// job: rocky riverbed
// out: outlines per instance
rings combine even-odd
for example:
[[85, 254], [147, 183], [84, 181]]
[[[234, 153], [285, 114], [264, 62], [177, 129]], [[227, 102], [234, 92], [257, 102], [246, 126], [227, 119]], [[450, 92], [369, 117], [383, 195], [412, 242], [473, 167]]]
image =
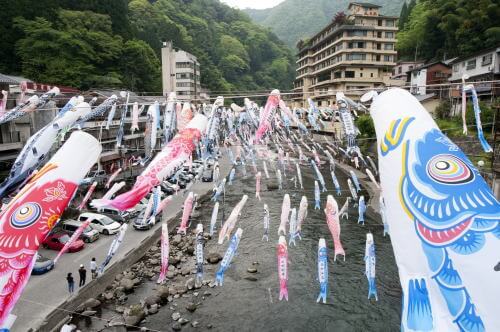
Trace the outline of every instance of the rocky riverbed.
[[[309, 167], [302, 168], [305, 190], [296, 189], [290, 177], [284, 181], [284, 190], [266, 190], [266, 184], [274, 184], [275, 180], [263, 178], [262, 202], [255, 198], [255, 180], [250, 171], [243, 173], [239, 168], [233, 185], [227, 187], [225, 204], [221, 204], [217, 226], [219, 231], [223, 210], [226, 218], [244, 193], [250, 197], [237, 223], [244, 231], [237, 254], [224, 279], [224, 287], [216, 287], [213, 279], [229, 242], [220, 245], [206, 233], [204, 279], [199, 285], [195, 281], [195, 235], [180, 236], [171, 228], [169, 270], [164, 286], [157, 284], [161, 261], [159, 243], [151, 248], [141, 260], [115, 277], [113, 282], [96, 300], [91, 299], [79, 307], [79, 311], [91, 317], [74, 316], [73, 322], [83, 331], [121, 331], [137, 329], [156, 331], [193, 331], [206, 330], [229, 331], [322, 331], [334, 328], [338, 331], [393, 331], [399, 330], [401, 298], [398, 276], [389, 237], [383, 237], [381, 221], [367, 216], [365, 226], [357, 225], [357, 207], [353, 205], [349, 208], [350, 219], [341, 221], [342, 231], [341, 237], [347, 256], [345, 261], [333, 259], [333, 245], [322, 210], [313, 210], [313, 175]], [[297, 207], [302, 195], [307, 195], [309, 202], [309, 215], [303, 227], [302, 240], [298, 240], [296, 247], [289, 246], [289, 302], [279, 302], [276, 254], [277, 232], [284, 193], [290, 193], [292, 207]], [[367, 283], [364, 274], [364, 255], [366, 234], [369, 230], [374, 235], [377, 253], [377, 283], [379, 298], [377, 302], [367, 300]], [[327, 305], [315, 303], [319, 288], [316, 278], [317, 245], [319, 237], [325, 237], [329, 250], [329, 292]], [[204, 197], [192, 218], [191, 231], [200, 222], [208, 229], [213, 203]], [[269, 242], [262, 241], [262, 205], [269, 204], [271, 219]], [[341, 206], [348, 195], [346, 176], [339, 170], [337, 174], [343, 190], [342, 196], [334, 196]], [[329, 192], [322, 195], [322, 208], [328, 194], [334, 194], [332, 184], [327, 182]], [[328, 179], [327, 169], [323, 166], [324, 178]], [[370, 194], [364, 189], [361, 193], [368, 198]]]

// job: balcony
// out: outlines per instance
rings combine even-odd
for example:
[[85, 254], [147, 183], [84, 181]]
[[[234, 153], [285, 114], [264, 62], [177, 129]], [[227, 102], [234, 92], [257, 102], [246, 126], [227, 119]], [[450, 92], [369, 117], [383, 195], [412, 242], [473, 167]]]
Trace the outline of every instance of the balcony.
[[[12, 132], [5, 133], [7, 134], [5, 135], [0, 135], [0, 151], [18, 150], [23, 148], [24, 144], [21, 140], [20, 136], [20, 132], [16, 131]], [[1, 128], [4, 129], [5, 127]], [[1, 136], [6, 136], [4, 137]]]

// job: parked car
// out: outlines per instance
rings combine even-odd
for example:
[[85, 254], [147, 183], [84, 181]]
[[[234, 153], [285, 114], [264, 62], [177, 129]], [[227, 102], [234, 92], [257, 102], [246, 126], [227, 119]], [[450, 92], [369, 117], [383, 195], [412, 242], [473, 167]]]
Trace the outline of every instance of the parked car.
[[105, 235], [109, 235], [114, 234], [118, 232], [121, 225], [117, 222], [110, 218], [104, 215], [95, 213], [86, 212], [80, 215], [77, 220], [81, 222], [91, 219], [90, 227]]
[[202, 182], [213, 182], [213, 169], [209, 168], [211, 169], [206, 169], [203, 173], [202, 178]]
[[144, 219], [145, 211], [142, 211], [140, 215], [134, 220], [133, 225], [134, 229], [139, 230], [147, 230], [151, 229], [154, 225], [151, 223], [148, 224], [144, 223]]
[[[99, 232], [88, 225], [83, 231], [80, 237], [85, 243], [90, 243], [95, 241], [99, 239]], [[61, 228], [68, 233], [72, 235], [82, 224], [82, 222], [81, 221], [71, 220], [71, 219], [63, 222]]]
[[32, 274], [37, 275], [45, 274], [46, 273], [53, 269], [54, 265], [54, 261], [41, 255], [37, 253], [36, 260], [32, 272]]
[[89, 184], [94, 183], [92, 182], [96, 181], [100, 184], [104, 184], [107, 177], [106, 172], [103, 170], [98, 170], [90, 173], [89, 176], [83, 179], [82, 183]]
[[96, 211], [100, 214], [104, 215], [122, 224], [127, 222], [130, 218], [130, 213], [127, 211], [120, 211], [115, 209], [109, 208], [101, 208]]
[[[55, 250], [60, 251], [70, 239], [70, 235], [65, 232], [57, 232], [48, 235], [42, 243], [42, 246], [47, 249]], [[84, 247], [84, 242], [80, 239], [76, 239], [69, 247], [68, 252], [76, 252], [82, 250]]]

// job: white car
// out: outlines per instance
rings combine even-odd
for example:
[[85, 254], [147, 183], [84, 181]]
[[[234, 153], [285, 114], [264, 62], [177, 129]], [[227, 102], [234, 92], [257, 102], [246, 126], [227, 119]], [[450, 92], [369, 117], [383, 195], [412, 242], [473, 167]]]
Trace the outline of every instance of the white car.
[[93, 213], [83, 213], [78, 217], [78, 221], [83, 222], [89, 219], [91, 219], [90, 226], [94, 229], [105, 235], [116, 234], [119, 230], [121, 224], [108, 217], [104, 215]]

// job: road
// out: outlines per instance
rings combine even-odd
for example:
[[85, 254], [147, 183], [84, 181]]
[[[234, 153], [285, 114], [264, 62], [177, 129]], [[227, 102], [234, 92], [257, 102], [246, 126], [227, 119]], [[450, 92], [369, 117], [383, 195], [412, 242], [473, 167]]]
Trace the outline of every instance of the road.
[[[56, 267], [52, 271], [40, 276], [32, 275], [26, 287], [12, 313], [18, 317], [11, 331], [16, 332], [25, 332], [40, 325], [49, 314], [70, 297], [67, 287], [66, 277], [69, 272], [73, 273], [75, 281], [75, 295], [77, 294], [79, 281], [78, 269], [82, 263], [87, 270], [87, 287], [91, 287], [90, 262], [92, 257], [96, 258], [98, 265], [103, 261], [114, 237], [102, 235], [97, 241], [86, 245], [83, 251], [75, 253], [66, 253], [60, 258]], [[110, 264], [120, 260], [139, 243], [153, 234], [154, 230], [160, 227], [161, 223], [156, 224], [151, 231], [136, 231], [129, 221], [129, 227], [122, 244]], [[166, 208], [167, 220], [175, 226], [179, 221], [172, 220], [182, 208], [185, 196], [177, 194]], [[191, 187], [190, 191], [202, 195], [213, 189], [213, 183], [198, 182]], [[232, 168], [225, 154], [219, 160], [221, 177], [227, 175]], [[40, 252], [43, 256], [53, 259], [57, 255], [57, 251], [40, 248]]]

